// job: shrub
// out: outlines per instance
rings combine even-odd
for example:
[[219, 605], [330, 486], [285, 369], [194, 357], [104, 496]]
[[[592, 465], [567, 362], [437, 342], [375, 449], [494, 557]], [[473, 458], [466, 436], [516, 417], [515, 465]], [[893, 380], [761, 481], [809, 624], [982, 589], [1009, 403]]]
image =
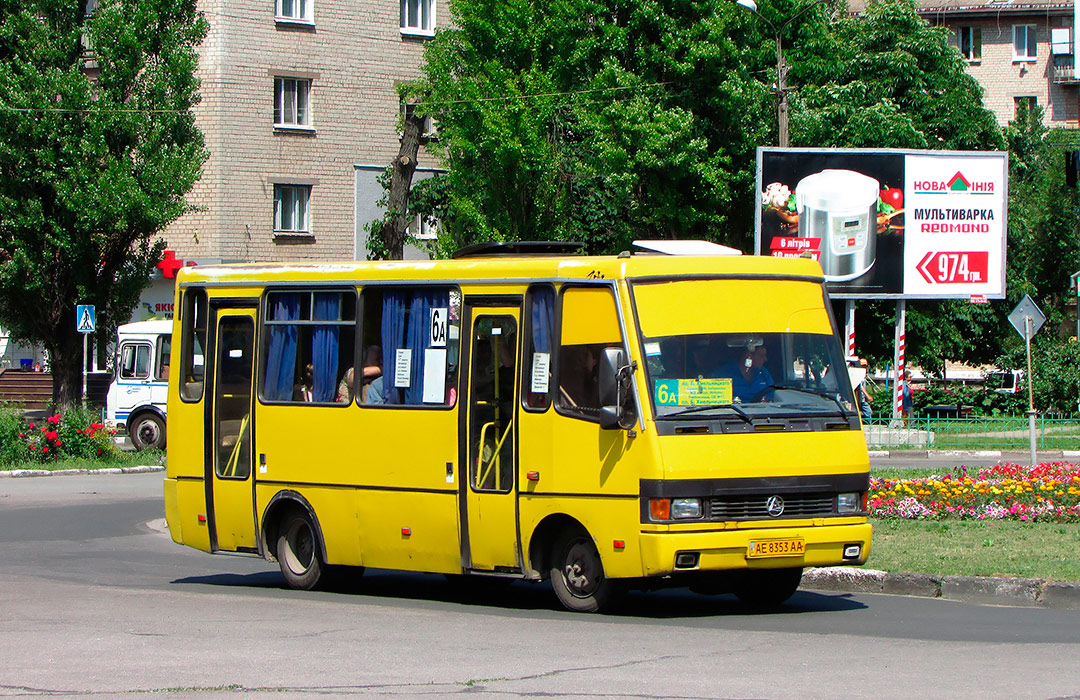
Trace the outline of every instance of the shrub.
[[23, 421], [21, 409], [3, 406], [0, 410], [0, 464], [13, 464], [26, 461], [45, 463], [67, 458], [103, 460], [111, 459], [117, 454], [113, 438], [114, 432], [98, 421], [92, 412], [81, 408], [55, 414], [39, 421]]

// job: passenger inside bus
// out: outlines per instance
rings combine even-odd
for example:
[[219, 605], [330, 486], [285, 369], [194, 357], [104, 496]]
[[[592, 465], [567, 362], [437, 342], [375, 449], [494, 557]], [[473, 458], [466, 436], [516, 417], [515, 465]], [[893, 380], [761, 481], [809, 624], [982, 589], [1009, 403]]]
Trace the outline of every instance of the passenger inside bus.
[[734, 398], [741, 402], [769, 401], [773, 392], [768, 389], [775, 383], [770, 371], [764, 366], [767, 361], [767, 350], [762, 338], [753, 337], [746, 341], [737, 361], [726, 365], [720, 370], [720, 377], [732, 378], [732, 391]]
[[302, 383], [296, 387], [293, 401], [313, 402], [314, 367], [312, 363], [306, 363], [303, 373]]

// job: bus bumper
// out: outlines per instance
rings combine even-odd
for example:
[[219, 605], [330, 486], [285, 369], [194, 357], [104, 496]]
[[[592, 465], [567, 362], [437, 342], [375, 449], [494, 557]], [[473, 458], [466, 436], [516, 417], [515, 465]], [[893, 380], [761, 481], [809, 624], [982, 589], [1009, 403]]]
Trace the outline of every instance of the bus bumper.
[[[644, 576], [663, 576], [685, 572], [733, 570], [756, 568], [780, 568], [858, 565], [865, 563], [870, 551], [872, 527], [869, 523], [798, 527], [740, 529], [705, 532], [642, 532], [640, 542]], [[751, 542], [776, 541], [793, 541], [802, 540], [804, 551], [797, 555], [754, 557], [749, 556]], [[858, 556], [851, 556], [854, 546], [858, 546]]]

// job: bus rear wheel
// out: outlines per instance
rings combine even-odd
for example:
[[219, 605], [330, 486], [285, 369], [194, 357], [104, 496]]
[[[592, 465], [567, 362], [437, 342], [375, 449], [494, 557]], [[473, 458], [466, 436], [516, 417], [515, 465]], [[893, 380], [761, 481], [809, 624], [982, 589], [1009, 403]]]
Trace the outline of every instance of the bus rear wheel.
[[318, 585], [323, 574], [324, 565], [320, 559], [316, 531], [309, 517], [305, 513], [293, 512], [286, 516], [278, 535], [276, 553], [282, 575], [292, 589], [311, 590]]
[[743, 573], [734, 591], [736, 595], [743, 603], [755, 607], [765, 608], [778, 606], [788, 600], [796, 591], [800, 585], [803, 572], [803, 568], [788, 568], [786, 569], [767, 569], [748, 571]]
[[156, 449], [164, 449], [166, 440], [166, 430], [164, 420], [155, 414], [149, 413], [143, 413], [132, 422], [129, 432], [132, 443], [137, 450]]
[[592, 538], [582, 529], [575, 528], [566, 532], [557, 540], [552, 553], [550, 574], [552, 585], [558, 599], [567, 609], [577, 612], [597, 612], [608, 606], [616, 597], [621, 588], [618, 583], [605, 577], [601, 560]]

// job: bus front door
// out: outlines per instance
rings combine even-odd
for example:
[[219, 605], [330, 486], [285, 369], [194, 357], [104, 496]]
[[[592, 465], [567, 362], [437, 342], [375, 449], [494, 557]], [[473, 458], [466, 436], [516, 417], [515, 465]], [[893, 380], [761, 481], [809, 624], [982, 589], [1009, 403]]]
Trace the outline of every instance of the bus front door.
[[462, 558], [464, 567], [471, 570], [508, 572], [520, 570], [516, 505], [516, 402], [519, 307], [478, 307], [467, 301], [470, 335], [466, 405], [466, 443], [463, 447], [464, 476], [467, 483], [462, 485]]
[[255, 309], [215, 309], [213, 366], [208, 369], [213, 388], [211, 405], [212, 445], [208, 451], [207, 480], [211, 491], [210, 528], [212, 549], [228, 551], [255, 551], [256, 543], [252, 467], [252, 444], [253, 375], [255, 344]]

